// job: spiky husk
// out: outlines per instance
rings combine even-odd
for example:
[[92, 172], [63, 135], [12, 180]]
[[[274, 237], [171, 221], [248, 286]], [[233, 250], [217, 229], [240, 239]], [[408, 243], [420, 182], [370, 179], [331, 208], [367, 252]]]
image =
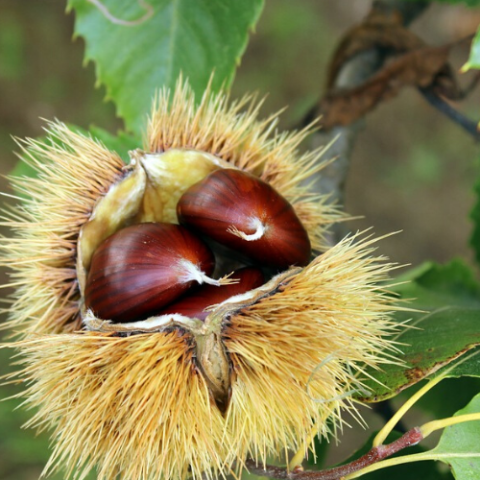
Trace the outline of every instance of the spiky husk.
[[224, 332], [224, 338], [233, 366], [232, 398], [226, 416], [222, 415], [212, 402], [206, 385], [192, 362], [193, 346], [189, 335], [175, 331], [125, 337], [93, 332], [46, 335], [21, 342], [19, 346], [25, 356], [22, 378], [30, 385], [25, 395], [27, 405], [40, 409], [30, 423], [34, 426], [53, 429], [56, 448], [47, 469], [54, 465], [67, 465], [70, 473], [75, 471], [79, 477], [97, 464], [99, 480], [120, 477], [142, 479], [200, 477], [202, 473], [210, 478], [240, 468], [247, 455], [265, 462], [267, 457], [297, 447], [307, 438], [315, 425], [320, 433], [327, 433], [327, 418], [339, 423], [341, 407], [353, 409], [350, 396], [362, 387], [358, 366], [363, 363], [374, 366], [386, 361], [381, 352], [392, 347], [387, 338], [393, 327], [388, 319], [389, 299], [378, 291], [374, 284], [385, 277], [390, 265], [377, 266], [366, 244], [353, 245], [350, 239], [342, 242], [318, 258], [281, 291], [254, 305], [246, 311], [232, 318]]
[[109, 151], [98, 142], [70, 130], [65, 124], [51, 123], [47, 142], [30, 139], [19, 142], [23, 150], [23, 159], [38, 171], [38, 178], [12, 178], [12, 183], [16, 190], [26, 195], [25, 199], [18, 199], [21, 203], [5, 212], [3, 225], [13, 229], [17, 235], [12, 238], [3, 238], [0, 247], [2, 258], [0, 263], [12, 269], [11, 282], [4, 287], [15, 287], [14, 302], [9, 311], [11, 320], [6, 326], [24, 333], [49, 333], [78, 329], [81, 325], [78, 320], [78, 296], [75, 265], [76, 247], [79, 230], [88, 219], [97, 200], [120, 178], [124, 163], [116, 153]]
[[[240, 470], [247, 455], [265, 461], [267, 456], [300, 447], [314, 429], [326, 434], [328, 418], [338, 426], [341, 407], [353, 409], [351, 394], [362, 387], [360, 364], [377, 365], [390, 360], [381, 352], [392, 348], [387, 338], [391, 330], [389, 297], [375, 285], [383, 279], [391, 266], [371, 257], [371, 244], [346, 240], [327, 251], [274, 294], [238, 313], [225, 324], [222, 336], [232, 364], [232, 396], [226, 415], [220, 413], [194, 360], [194, 342], [189, 333], [178, 330], [130, 336], [81, 331], [75, 266], [77, 239], [81, 226], [88, 220], [96, 203], [122, 175], [123, 164], [118, 156], [90, 138], [71, 132], [66, 126], [57, 123], [49, 126], [54, 142], [49, 145], [29, 139], [24, 145], [30, 162], [41, 172], [39, 179], [17, 179], [13, 182], [31, 196], [24, 206], [13, 208], [6, 223], [18, 231], [16, 238], [4, 240], [5, 263], [13, 269], [13, 285], [16, 291], [9, 324], [25, 334], [17, 346], [24, 355], [21, 379], [28, 385], [25, 404], [39, 409], [29, 425], [52, 430], [55, 446], [47, 471], [65, 466], [69, 474], [81, 478], [97, 464], [99, 480], [117, 478], [146, 480], [214, 476]], [[207, 151], [268, 181], [293, 204], [317, 249], [321, 249], [326, 225], [339, 218], [335, 210], [324, 205], [324, 199], [312, 198], [301, 184], [314, 170], [319, 151], [299, 156], [295, 150], [308, 132], [272, 135], [276, 119], [259, 122], [256, 118], [258, 111], [249, 97], [229, 108], [225, 97], [207, 92], [197, 108], [189, 88], [180, 82], [172, 99], [166, 92], [160, 95], [151, 118], [145, 149], [149, 152], [181, 147]]]
[[[27, 140], [19, 142], [23, 151], [23, 159], [39, 172], [39, 178], [12, 178], [13, 187], [27, 196], [20, 205], [7, 212], [4, 224], [16, 231], [16, 238], [5, 238], [0, 246], [4, 260], [0, 262], [13, 269], [11, 286], [15, 288], [15, 301], [10, 310], [10, 326], [21, 332], [55, 333], [67, 330], [74, 331], [81, 326], [76, 316], [78, 309], [78, 293], [75, 268], [77, 241], [80, 228], [89, 218], [97, 202], [121, 176], [125, 165], [117, 153], [109, 151], [100, 142], [72, 131], [63, 123], [50, 123], [47, 132], [47, 141]], [[313, 197], [301, 183], [320, 167], [318, 161], [320, 150], [300, 155], [296, 150], [308, 133], [308, 129], [296, 133], [272, 135], [276, 122], [276, 116], [261, 122], [257, 120], [258, 108], [251, 97], [246, 97], [229, 108], [227, 97], [207, 91], [198, 107], [195, 103], [194, 94], [186, 83], [180, 81], [172, 97], [167, 89], [160, 94], [152, 112], [145, 147], [147, 152], [159, 152], [172, 148], [189, 148], [212, 153], [235, 166], [256, 174], [270, 183], [291, 202], [309, 234], [313, 249], [320, 251], [325, 250], [324, 234], [328, 226], [341, 217], [336, 209], [327, 205], [325, 198]]]

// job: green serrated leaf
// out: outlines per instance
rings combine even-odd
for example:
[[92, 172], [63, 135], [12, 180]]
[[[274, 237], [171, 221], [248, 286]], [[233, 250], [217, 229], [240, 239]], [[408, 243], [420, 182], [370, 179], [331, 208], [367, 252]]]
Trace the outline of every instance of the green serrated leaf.
[[[412, 273], [407, 273], [399, 280], [404, 280], [409, 277], [410, 282], [397, 286], [396, 291], [403, 299], [412, 299], [407, 306], [424, 312], [399, 312], [395, 317], [400, 323], [410, 318], [410, 329], [405, 330], [393, 340], [399, 342], [402, 353], [396, 357], [404, 363], [400, 365], [385, 365], [380, 372], [367, 368], [367, 374], [373, 377], [364, 383], [371, 389], [370, 396], [359, 395], [363, 401], [373, 402], [390, 398], [405, 388], [416, 383], [420, 380], [452, 362], [480, 344], [480, 288], [470, 269], [461, 260], [455, 260], [446, 265], [427, 264], [418, 268]], [[480, 377], [480, 370], [474, 370], [477, 364], [473, 360], [468, 366], [470, 374]], [[450, 375], [458, 377], [461, 367]]]
[[[429, 456], [435, 457], [437, 459], [450, 465], [457, 480], [478, 480], [480, 475], [480, 420], [462, 423], [446, 428], [442, 435], [438, 444], [434, 449], [429, 452]], [[480, 413], [480, 394], [477, 394], [464, 409], [457, 411], [455, 416], [476, 413]]]
[[[394, 339], [401, 343], [402, 354], [398, 356], [398, 360], [404, 361], [404, 365], [385, 365], [380, 372], [368, 372], [374, 376], [376, 380], [366, 380], [366, 385], [373, 391], [373, 395], [366, 397], [362, 397], [363, 400], [373, 402], [386, 399], [391, 397], [408, 386], [415, 383], [444, 365], [448, 364], [453, 360], [480, 343], [480, 306], [476, 308], [460, 307], [446, 307], [424, 316], [411, 323], [412, 327]], [[380, 386], [375, 382], [381, 382]]]
[[[449, 365], [443, 369], [439, 370], [436, 375], [440, 375], [444, 373], [448, 369], [447, 377], [458, 377], [465, 376], [480, 377], [480, 347], [478, 347], [469, 352], [467, 358], [463, 357]], [[450, 367], [454, 367], [453, 369]]]
[[[228, 86], [232, 81], [234, 73], [247, 44], [249, 31], [254, 27], [263, 7], [263, 0], [243, 0], [239, 2], [220, 0], [150, 0], [153, 14], [149, 16], [136, 1], [128, 0], [103, 0], [102, 4], [109, 11], [102, 13], [98, 7], [84, 0], [70, 0], [68, 5], [76, 11], [76, 34], [84, 37], [86, 44], [86, 59], [95, 61], [98, 81], [106, 86], [108, 97], [116, 103], [118, 114], [125, 120], [127, 128], [138, 133], [142, 132], [155, 93], [161, 86], [172, 87], [181, 73], [188, 79], [194, 91], [199, 95], [203, 93], [213, 73], [212, 89], [217, 90], [223, 85]], [[131, 22], [130, 26], [117, 24], [117, 20]]]

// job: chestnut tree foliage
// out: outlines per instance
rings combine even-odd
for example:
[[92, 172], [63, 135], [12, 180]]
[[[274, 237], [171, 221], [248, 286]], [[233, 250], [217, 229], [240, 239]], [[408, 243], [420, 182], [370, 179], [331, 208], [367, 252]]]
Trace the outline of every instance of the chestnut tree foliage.
[[[149, 0], [148, 4], [142, 1], [118, 0], [89, 1], [85, 0], [68, 0], [68, 8], [75, 10], [76, 34], [84, 38], [86, 46], [85, 58], [95, 63], [98, 83], [105, 85], [108, 97], [116, 106], [118, 115], [124, 120], [125, 131], [115, 136], [97, 127], [91, 129], [90, 133], [128, 160], [128, 150], [140, 146], [151, 101], [160, 86], [173, 87], [179, 75], [187, 77], [199, 98], [209, 83], [214, 90], [230, 87], [249, 37], [262, 11], [263, 0], [226, 1], [222, 0]], [[369, 392], [357, 393], [360, 400], [368, 402], [384, 400], [397, 396], [403, 389], [429, 376], [439, 375], [448, 369], [447, 377], [465, 377], [465, 395], [457, 395], [465, 403], [451, 402], [458, 414], [480, 413], [480, 392], [476, 396], [471, 378], [480, 376], [480, 332], [480, 287], [473, 268], [458, 259], [444, 265], [427, 262], [399, 276], [395, 293], [401, 298], [410, 299], [408, 306], [416, 311], [396, 312], [397, 322], [409, 321], [413, 328], [406, 330], [395, 339], [400, 345], [399, 363], [385, 366], [381, 371], [367, 371]], [[415, 446], [418, 455], [403, 465], [367, 474], [364, 478], [379, 479], [388, 474], [392, 480], [403, 478], [445, 479], [472, 480], [480, 478], [480, 421], [473, 421], [447, 427], [443, 432], [437, 446], [430, 450]], [[431, 396], [418, 403], [420, 407], [440, 418], [454, 414], [443, 399], [447, 397], [447, 379], [435, 388], [437, 399]], [[471, 214], [472, 224], [471, 246], [480, 262], [480, 178], [475, 187], [478, 203]], [[465, 69], [480, 69], [480, 29], [472, 43], [471, 54]], [[480, 0], [463, 0], [470, 7], [480, 6]], [[326, 466], [318, 462], [314, 466], [309, 459], [308, 469], [319, 469]], [[334, 442], [320, 445], [320, 451], [336, 447]], [[438, 462], [446, 463], [452, 470], [438, 468]], [[30, 174], [23, 166], [15, 173]], [[364, 451], [357, 452], [356, 458], [371, 447], [367, 442]], [[438, 0], [442, 2], [460, 3], [460, 0]], [[429, 459], [437, 462], [416, 462]], [[401, 454], [411, 454], [410, 449]]]

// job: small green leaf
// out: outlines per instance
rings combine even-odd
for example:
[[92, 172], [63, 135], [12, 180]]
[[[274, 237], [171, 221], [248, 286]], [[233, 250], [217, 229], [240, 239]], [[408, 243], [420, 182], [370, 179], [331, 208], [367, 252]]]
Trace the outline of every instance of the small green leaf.
[[[396, 320], [403, 322], [410, 318], [410, 327], [393, 339], [398, 342], [402, 353], [396, 357], [404, 364], [383, 366], [381, 371], [367, 369], [367, 374], [373, 378], [364, 381], [371, 391], [369, 396], [361, 395], [362, 400], [373, 402], [390, 398], [402, 390], [454, 361], [468, 351], [480, 344], [480, 288], [469, 268], [459, 260], [455, 260], [443, 266], [430, 263], [417, 268], [414, 272], [403, 276], [400, 280], [411, 279], [409, 283], [397, 286], [396, 291], [403, 299], [413, 299], [407, 306], [424, 312], [399, 312], [396, 316]], [[470, 373], [480, 377], [480, 370], [474, 373], [475, 363], [470, 363]]]
[[480, 28], [476, 34], [472, 42], [469, 58], [466, 64], [462, 68], [462, 73], [471, 69], [480, 69]]
[[[450, 465], [457, 480], [478, 480], [480, 469], [480, 421], [474, 421], [466, 422], [446, 428], [442, 435], [438, 444], [429, 454], [441, 461]], [[465, 408], [456, 412], [455, 416], [476, 413], [480, 413], [480, 394], [477, 394]]]
[[[253, 28], [263, 8], [263, 0], [226, 1], [222, 0], [149, 0], [152, 15], [142, 9], [140, 3], [130, 0], [102, 0], [101, 4], [108, 10], [102, 12], [98, 7], [85, 0], [70, 0], [68, 5], [76, 11], [76, 33], [86, 40], [86, 59], [96, 63], [98, 81], [106, 86], [108, 95], [116, 104], [118, 113], [125, 121], [128, 129], [141, 133], [155, 93], [162, 86], [173, 87], [181, 72], [187, 78], [197, 95], [202, 94], [214, 72], [212, 87], [217, 91], [224, 83], [227, 87], [232, 81], [234, 73], [247, 44], [249, 30]], [[117, 22], [128, 21], [131, 25], [122, 25]]]

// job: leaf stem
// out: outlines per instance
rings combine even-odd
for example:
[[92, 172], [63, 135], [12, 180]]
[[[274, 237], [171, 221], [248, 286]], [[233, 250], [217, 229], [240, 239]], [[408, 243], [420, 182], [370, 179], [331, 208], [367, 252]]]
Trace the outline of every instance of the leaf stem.
[[394, 466], [421, 461], [435, 460], [440, 461], [449, 461], [446, 459], [457, 458], [480, 458], [480, 453], [476, 452], [469, 452], [450, 454], [437, 453], [433, 450], [425, 452], [416, 454], [407, 455], [395, 458], [388, 459], [371, 465], [360, 471], [355, 472], [342, 478], [342, 480], [351, 480], [372, 472], [378, 470], [389, 467]]
[[473, 414], [468, 414], [445, 418], [445, 419], [431, 421], [421, 426], [420, 430], [425, 438], [433, 432], [437, 430], [441, 429], [457, 424], [470, 421], [480, 420], [480, 413], [471, 413]]
[[[295, 454], [291, 460], [288, 466], [288, 470], [293, 471], [301, 466], [302, 462], [305, 457], [305, 453], [308, 449], [308, 445], [313, 442], [316, 435], [319, 434], [319, 427], [317, 423], [312, 427], [312, 429], [309, 436], [305, 440]], [[321, 418], [319, 423], [324, 421], [327, 415], [325, 413]]]
[[395, 426], [409, 409], [424, 395], [444, 378], [443, 376], [440, 376], [432, 380], [431, 380], [424, 386], [407, 400], [384, 426], [379, 432], [376, 436], [373, 441], [373, 446], [376, 447], [383, 444], [385, 440], [394, 428]]
[[342, 480], [350, 480], [364, 475], [380, 469], [398, 465], [403, 464], [416, 462], [418, 461], [435, 460], [438, 458], [429, 452], [425, 452], [423, 453], [407, 455], [395, 458], [387, 459], [368, 466], [361, 470], [345, 476]]
[[[396, 458], [384, 460], [404, 449], [417, 444], [434, 431], [440, 429], [457, 424], [472, 421], [480, 421], [480, 413], [474, 413], [450, 417], [445, 419], [429, 422], [420, 427], [413, 428], [391, 444], [374, 446], [371, 450], [361, 457], [347, 464], [329, 469], [318, 471], [305, 471], [300, 467], [290, 470], [284, 467], [270, 466], [261, 467], [253, 460], [247, 460], [245, 465], [252, 474], [283, 480], [351, 480], [380, 469], [411, 462], [429, 460], [440, 460], [451, 456], [437, 453], [433, 450], [418, 454], [407, 455]], [[468, 458], [480, 456], [477, 452], [455, 453], [455, 458], [462, 456]]]

